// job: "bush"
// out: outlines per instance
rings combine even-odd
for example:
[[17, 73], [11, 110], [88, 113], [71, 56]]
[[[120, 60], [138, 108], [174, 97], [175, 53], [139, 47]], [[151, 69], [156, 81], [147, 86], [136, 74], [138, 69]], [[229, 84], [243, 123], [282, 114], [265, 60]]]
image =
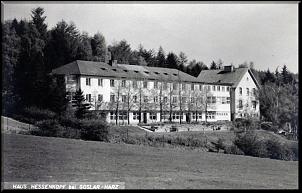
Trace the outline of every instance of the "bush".
[[62, 128], [57, 121], [58, 120], [45, 120], [41, 121], [38, 121], [36, 124], [37, 128], [32, 130], [31, 129], [31, 134], [40, 136], [57, 137], [60, 130], [62, 130]]
[[258, 157], [267, 157], [266, 147], [264, 142], [260, 141], [255, 133], [250, 131], [250, 132], [239, 134], [237, 134], [235, 140], [234, 139], [234, 144], [246, 155], [248, 155]]
[[297, 152], [298, 152], [294, 145], [292, 145], [285, 143], [282, 144], [281, 142], [275, 139], [270, 139], [266, 141], [266, 145], [268, 154], [268, 158], [269, 157], [273, 159], [288, 160], [296, 160], [297, 156]]
[[42, 109], [37, 107], [32, 106], [34, 107], [29, 107], [25, 108], [23, 112], [23, 116], [29, 119], [33, 124], [36, 121], [49, 120], [54, 119], [56, 115], [54, 112], [46, 109]]
[[109, 127], [106, 122], [97, 120], [94, 120], [84, 119], [79, 121], [81, 135], [81, 139], [86, 140], [100, 141], [104, 141], [108, 142], [109, 141], [108, 136], [109, 131], [108, 129]]
[[224, 150], [225, 150], [224, 153], [227, 154], [243, 155], [244, 155], [244, 152], [237, 147], [237, 146], [233, 144], [234, 145], [229, 146], [226, 146]]

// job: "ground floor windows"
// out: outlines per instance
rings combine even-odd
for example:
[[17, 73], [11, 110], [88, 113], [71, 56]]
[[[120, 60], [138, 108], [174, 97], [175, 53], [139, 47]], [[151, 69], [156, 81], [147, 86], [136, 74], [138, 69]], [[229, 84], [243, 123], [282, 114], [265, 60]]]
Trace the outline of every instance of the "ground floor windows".
[[199, 113], [195, 114], [197, 113], [192, 113], [192, 119], [193, 121], [197, 119], [195, 118], [199, 119], [202, 119], [202, 113]]
[[133, 112], [133, 120], [139, 120], [140, 114], [139, 112]]
[[115, 120], [115, 115], [116, 117], [115, 113], [116, 112], [110, 112], [110, 120]]
[[[118, 115], [118, 119], [121, 120], [127, 120], [128, 116], [127, 117], [127, 112], [126, 111], [124, 112], [119, 112]], [[110, 120], [115, 120], [116, 118], [116, 112], [112, 111], [111, 113], [110, 111]]]
[[149, 117], [151, 120], [157, 120], [157, 113], [153, 112], [150, 112]]
[[183, 119], [183, 114], [178, 112], [174, 113], [172, 113], [172, 120], [178, 119], [179, 121], [180, 118]]
[[208, 111], [206, 117], [208, 119], [215, 119], [216, 112], [214, 111]]

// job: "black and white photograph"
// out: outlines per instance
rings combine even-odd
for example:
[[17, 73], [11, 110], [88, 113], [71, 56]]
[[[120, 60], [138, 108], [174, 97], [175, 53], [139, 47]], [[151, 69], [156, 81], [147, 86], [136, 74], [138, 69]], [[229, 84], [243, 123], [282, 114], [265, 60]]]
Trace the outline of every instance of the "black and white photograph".
[[117, 189], [298, 189], [299, 141], [299, 76], [298, 53], [298, 1], [267, 1], [263, 2], [247, 1], [220, 1], [216, 2], [202, 1], [86, 1], [1, 1], [2, 45], [2, 108], [1, 119], [2, 157], [1, 190], [46, 189], [88, 190]]

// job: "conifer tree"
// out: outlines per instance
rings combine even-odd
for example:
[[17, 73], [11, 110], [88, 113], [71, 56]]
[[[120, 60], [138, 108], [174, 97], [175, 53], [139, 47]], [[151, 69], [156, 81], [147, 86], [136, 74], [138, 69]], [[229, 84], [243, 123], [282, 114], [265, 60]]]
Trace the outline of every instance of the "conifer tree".
[[77, 90], [75, 94], [74, 99], [72, 102], [73, 103], [73, 107], [76, 107], [75, 116], [80, 119], [84, 118], [90, 108], [91, 107], [89, 103], [85, 103], [85, 99], [82, 91], [81, 90], [80, 88], [79, 90]]

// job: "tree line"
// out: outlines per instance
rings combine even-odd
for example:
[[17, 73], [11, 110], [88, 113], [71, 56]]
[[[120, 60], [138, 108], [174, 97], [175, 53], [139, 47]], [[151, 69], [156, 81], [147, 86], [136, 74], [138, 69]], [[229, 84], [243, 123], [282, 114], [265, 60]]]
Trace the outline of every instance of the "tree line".
[[[58, 113], [64, 112], [66, 107], [65, 90], [64, 79], [54, 78], [49, 74], [52, 69], [59, 67], [75, 60], [83, 60], [107, 62], [110, 60], [117, 60], [118, 63], [125, 64], [148, 66], [171, 68], [178, 69], [191, 75], [197, 77], [201, 70], [216, 69], [221, 69], [223, 64], [223, 60], [214, 61], [208, 66], [201, 61], [189, 60], [184, 51], [176, 55], [173, 51], [166, 53], [164, 49], [160, 46], [157, 52], [152, 49], [146, 49], [140, 44], [137, 49], [131, 49], [130, 45], [125, 39], [108, 45], [102, 33], [98, 32], [91, 36], [86, 32], [80, 32], [73, 22], [68, 23], [63, 20], [58, 22], [53, 28], [49, 29], [45, 22], [46, 16], [43, 8], [37, 7], [31, 11], [31, 19], [27, 20], [23, 19], [19, 21], [16, 19], [5, 21], [2, 25], [2, 61], [3, 65], [2, 72], [2, 80], [3, 84], [2, 93], [3, 114], [13, 113], [28, 106], [37, 106], [42, 108], [46, 108]], [[264, 120], [271, 121], [280, 125], [281, 123], [297, 121], [296, 117], [298, 110], [298, 80], [296, 75], [289, 72], [286, 66], [284, 65], [281, 72], [277, 70], [273, 73], [269, 71], [258, 71], [253, 68], [253, 61], [248, 64], [245, 62], [238, 67], [244, 67], [249, 66], [259, 82], [262, 85], [260, 95], [261, 113]]]

